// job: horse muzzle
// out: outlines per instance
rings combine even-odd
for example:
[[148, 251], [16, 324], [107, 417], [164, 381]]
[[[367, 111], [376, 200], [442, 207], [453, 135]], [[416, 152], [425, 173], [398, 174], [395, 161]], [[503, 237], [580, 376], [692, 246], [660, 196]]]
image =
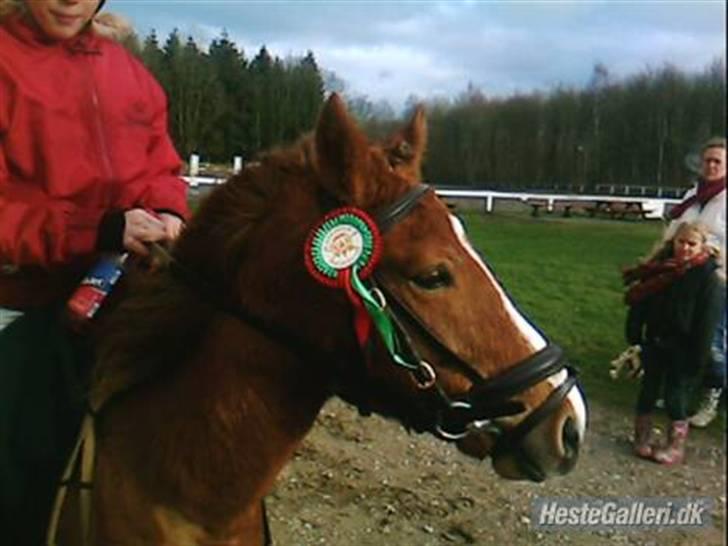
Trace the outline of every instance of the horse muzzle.
[[577, 462], [586, 426], [586, 412], [584, 399], [568, 367], [549, 378], [549, 383], [556, 385], [541, 405], [516, 416], [498, 419], [485, 423], [475, 423], [469, 427], [468, 434], [458, 441], [457, 446], [463, 452], [480, 460], [490, 455], [494, 469], [499, 476], [509, 479], [541, 482], [550, 476], [566, 474], [572, 470]]

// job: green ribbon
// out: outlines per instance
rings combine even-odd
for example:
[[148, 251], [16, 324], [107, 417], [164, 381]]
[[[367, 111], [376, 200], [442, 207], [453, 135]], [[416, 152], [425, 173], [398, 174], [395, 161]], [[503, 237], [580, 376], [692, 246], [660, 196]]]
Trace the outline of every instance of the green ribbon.
[[351, 280], [353, 288], [362, 299], [366, 309], [372, 320], [394, 362], [401, 366], [410, 370], [418, 369], [419, 365], [410, 363], [400, 356], [398, 339], [391, 319], [388, 313], [374, 297], [368, 289], [359, 278], [357, 274], [357, 266], [355, 265], [352, 271]]

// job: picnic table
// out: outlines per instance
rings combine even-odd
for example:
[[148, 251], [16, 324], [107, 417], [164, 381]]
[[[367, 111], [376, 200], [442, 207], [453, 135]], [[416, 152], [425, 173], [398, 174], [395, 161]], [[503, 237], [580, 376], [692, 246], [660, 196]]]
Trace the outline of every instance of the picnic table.
[[560, 211], [563, 217], [570, 217], [572, 209], [576, 207], [584, 207], [585, 203], [580, 201], [558, 200], [534, 199], [530, 199], [525, 202], [532, 207], [531, 215], [538, 218], [540, 209], [544, 210], [549, 214]]
[[607, 217], [611, 219], [645, 219], [652, 209], [646, 208], [642, 200], [627, 201], [623, 200], [617, 201], [612, 199], [578, 200], [546, 198], [530, 198], [524, 201], [532, 208], [531, 216], [538, 217], [541, 211], [551, 214], [559, 211], [563, 217], [570, 217], [574, 211], [580, 210], [586, 213], [591, 217]]
[[585, 208], [591, 217], [604, 216], [614, 219], [626, 219], [630, 218], [639, 219], [645, 219], [650, 211], [645, 209], [642, 201], [618, 201], [620, 202], [601, 200], [596, 200], [593, 205]]

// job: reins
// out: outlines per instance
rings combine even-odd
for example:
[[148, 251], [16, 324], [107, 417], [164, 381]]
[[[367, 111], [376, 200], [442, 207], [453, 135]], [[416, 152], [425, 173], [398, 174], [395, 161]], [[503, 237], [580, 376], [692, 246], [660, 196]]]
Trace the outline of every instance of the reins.
[[[89, 411], [83, 418], [80, 430], [75, 444], [62, 475], [53, 505], [45, 542], [47, 546], [57, 546], [56, 540], [61, 512], [67, 496], [69, 488], [73, 486], [78, 489], [79, 501], [79, 512], [82, 546], [88, 545], [90, 540], [91, 522], [91, 492], [93, 485], [96, 449], [95, 416]], [[73, 472], [79, 466], [79, 480], [75, 481], [71, 479]]]

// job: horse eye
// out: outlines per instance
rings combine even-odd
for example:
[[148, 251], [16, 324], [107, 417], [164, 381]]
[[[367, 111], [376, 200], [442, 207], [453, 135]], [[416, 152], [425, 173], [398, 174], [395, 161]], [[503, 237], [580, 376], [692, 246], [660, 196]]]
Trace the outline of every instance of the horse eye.
[[447, 287], [452, 286], [453, 282], [452, 276], [445, 266], [439, 266], [434, 269], [424, 274], [412, 278], [412, 282], [424, 290], [434, 290]]

